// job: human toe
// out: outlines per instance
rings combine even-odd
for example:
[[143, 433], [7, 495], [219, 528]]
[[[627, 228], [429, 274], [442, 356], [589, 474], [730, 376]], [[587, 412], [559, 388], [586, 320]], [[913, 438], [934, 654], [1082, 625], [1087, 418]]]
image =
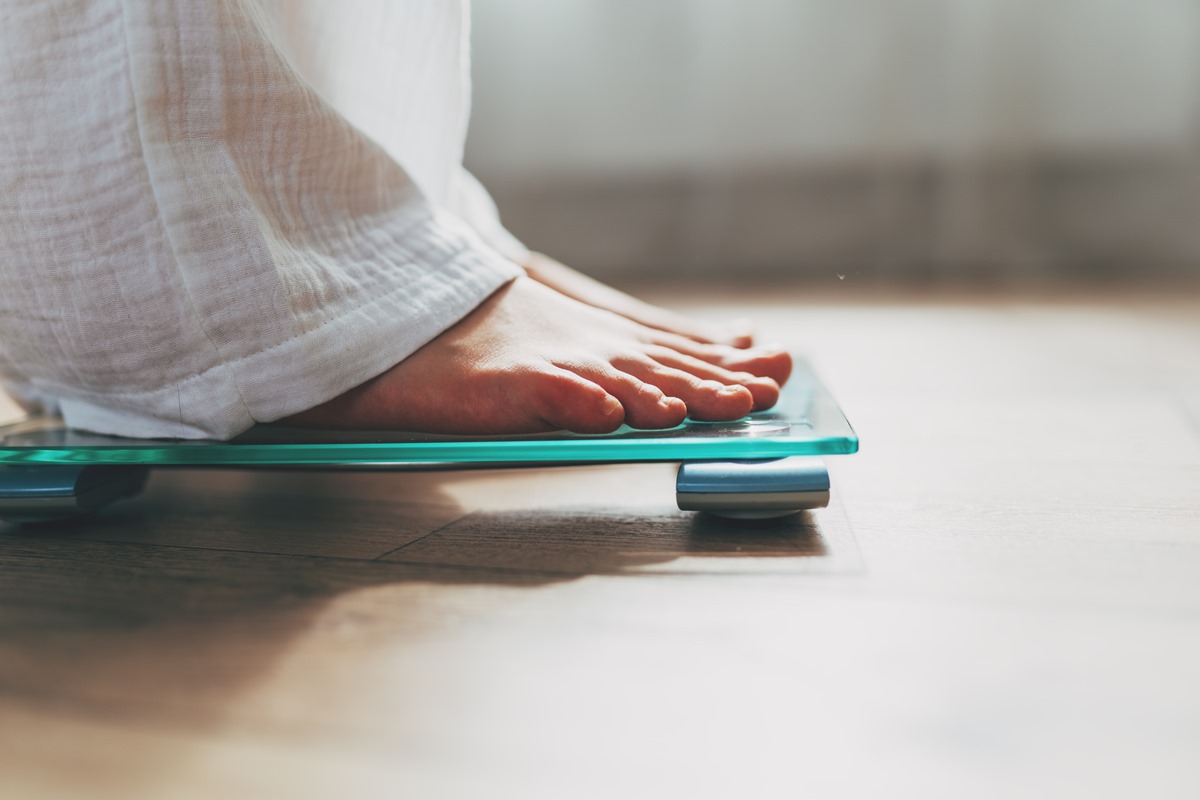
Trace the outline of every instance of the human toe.
[[728, 369], [750, 373], [758, 377], [771, 379], [779, 386], [785, 384], [790, 376], [793, 368], [793, 359], [786, 349], [779, 346], [766, 346], [746, 349], [729, 354], [718, 363]]
[[625, 410], [620, 400], [598, 384], [571, 371], [551, 366], [527, 385], [527, 401], [538, 418], [551, 428], [583, 433], [611, 433], [625, 422]]
[[697, 342], [678, 335], [658, 333], [648, 339], [650, 345], [666, 348], [704, 362], [731, 370], [751, 373], [756, 376], [772, 378], [779, 386], [786, 382], [792, 370], [792, 359], [786, 350], [777, 344], [742, 348], [725, 344]]
[[630, 427], [645, 429], [660, 429], [673, 427], [681, 423], [687, 415], [688, 409], [684, 401], [666, 394], [660, 388], [606, 362], [563, 363], [559, 366], [582, 376], [600, 386], [619, 400], [624, 410], [624, 420]]
[[620, 367], [643, 381], [657, 387], [667, 396], [681, 399], [686, 406], [687, 416], [702, 420], [730, 420], [742, 418], [753, 409], [755, 401], [753, 394], [746, 386], [725, 383], [718, 380], [708, 379], [694, 373], [662, 364], [649, 358], [629, 360]]
[[774, 406], [779, 399], [780, 385], [773, 379], [742, 371], [735, 371], [665, 348], [651, 348], [647, 354], [658, 364], [688, 373], [701, 379], [715, 381], [725, 385], [735, 385], [745, 387], [753, 398], [753, 410], [762, 410]]

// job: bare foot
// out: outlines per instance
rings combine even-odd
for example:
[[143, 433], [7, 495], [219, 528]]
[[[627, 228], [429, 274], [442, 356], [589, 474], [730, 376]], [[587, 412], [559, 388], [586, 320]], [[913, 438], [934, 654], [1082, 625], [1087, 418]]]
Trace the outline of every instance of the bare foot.
[[731, 420], [774, 404], [791, 368], [791, 358], [781, 349], [760, 348], [740, 350], [725, 345], [701, 343], [634, 322], [611, 312], [581, 303], [523, 276], [499, 290], [463, 320], [382, 375], [326, 403], [285, 420], [293, 424], [342, 428], [384, 428], [458, 434], [510, 434], [564, 429], [584, 433], [609, 433], [624, 423], [640, 428], [672, 428], [684, 419]]
[[543, 254], [533, 252], [524, 266], [530, 277], [584, 303], [608, 310], [652, 328], [675, 333], [702, 343], [717, 343], [746, 349], [754, 344], [751, 324], [745, 321], [722, 325], [694, 321], [673, 312], [646, 303], [595, 280]]

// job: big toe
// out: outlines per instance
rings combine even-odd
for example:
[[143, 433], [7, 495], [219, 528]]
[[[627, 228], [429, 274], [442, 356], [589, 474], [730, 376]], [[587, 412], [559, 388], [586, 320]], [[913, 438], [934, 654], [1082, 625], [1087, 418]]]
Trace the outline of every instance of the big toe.
[[557, 367], [551, 367], [528, 386], [529, 395], [527, 401], [539, 418], [551, 428], [581, 433], [598, 434], [613, 432], [621, 426], [625, 420], [624, 408], [619, 400], [599, 385], [579, 375]]

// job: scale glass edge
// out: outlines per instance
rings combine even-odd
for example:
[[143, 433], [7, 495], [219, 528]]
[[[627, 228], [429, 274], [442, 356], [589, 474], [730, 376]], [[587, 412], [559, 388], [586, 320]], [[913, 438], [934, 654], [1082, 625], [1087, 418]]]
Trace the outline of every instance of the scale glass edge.
[[[805, 361], [797, 361], [795, 370], [776, 407], [731, 423], [688, 422], [668, 431], [636, 431], [626, 428], [609, 435], [556, 434], [505, 438], [438, 437], [402, 434], [378, 434], [385, 437], [422, 439], [415, 441], [325, 441], [329, 438], [363, 439], [371, 433], [300, 431], [263, 427], [232, 441], [124, 439], [70, 431], [60, 425], [30, 432], [30, 421], [0, 427], [0, 465], [100, 464], [157, 466], [236, 467], [271, 466], [374, 466], [454, 463], [458, 464], [628, 462], [771, 459], [799, 455], [843, 455], [858, 452], [858, 437], [834, 399]], [[310, 437], [314, 441], [277, 441], [280, 436]], [[771, 427], [786, 428], [786, 435], [770, 435]]]

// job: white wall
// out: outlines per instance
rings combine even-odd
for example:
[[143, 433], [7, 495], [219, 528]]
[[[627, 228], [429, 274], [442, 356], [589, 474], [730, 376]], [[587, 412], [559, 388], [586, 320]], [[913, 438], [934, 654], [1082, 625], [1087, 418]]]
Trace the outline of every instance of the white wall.
[[1200, 3], [1195, 0], [474, 0], [475, 104], [469, 163], [483, 178], [504, 182], [549, 176], [697, 172], [895, 155], [958, 156], [976, 153], [1114, 149], [1190, 149], [1196, 141], [1200, 84]]

